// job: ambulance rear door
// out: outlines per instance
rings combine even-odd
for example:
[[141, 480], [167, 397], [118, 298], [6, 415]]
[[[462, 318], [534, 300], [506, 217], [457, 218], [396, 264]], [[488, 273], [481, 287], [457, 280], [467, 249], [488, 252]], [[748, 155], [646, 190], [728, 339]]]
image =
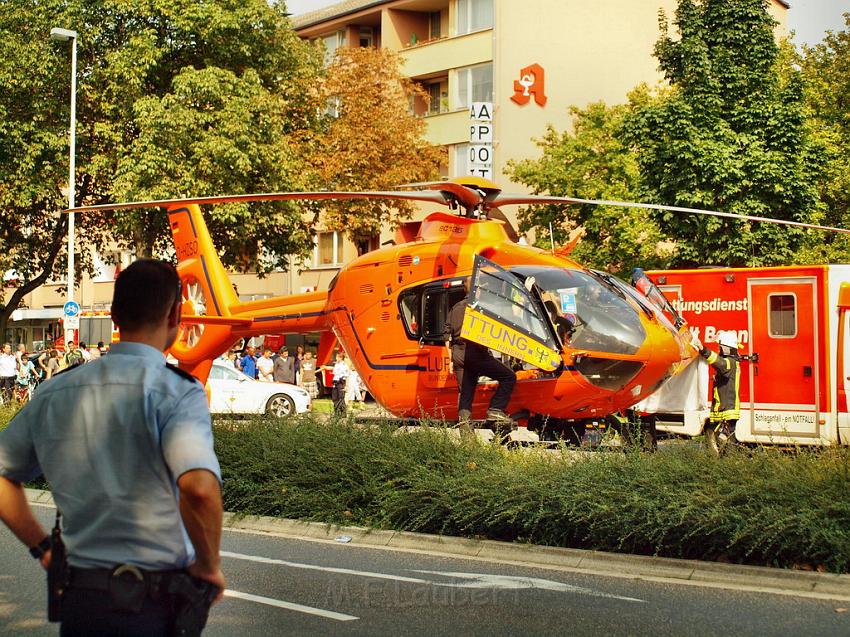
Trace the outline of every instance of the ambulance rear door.
[[748, 364], [751, 393], [751, 428], [754, 435], [787, 436], [808, 438], [820, 437], [818, 399], [820, 393], [819, 352], [818, 334], [817, 281], [815, 277], [802, 276], [781, 278], [750, 278], [748, 282], [749, 312], [749, 330], [751, 337], [751, 352], [759, 355], [759, 362]]

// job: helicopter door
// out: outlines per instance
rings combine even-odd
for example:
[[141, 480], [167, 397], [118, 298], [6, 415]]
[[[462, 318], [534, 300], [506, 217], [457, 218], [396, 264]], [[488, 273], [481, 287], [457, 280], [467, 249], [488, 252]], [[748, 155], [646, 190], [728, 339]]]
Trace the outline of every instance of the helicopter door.
[[540, 304], [536, 302], [518, 277], [480, 255], [476, 255], [462, 334], [464, 338], [528, 363], [545, 371], [554, 371], [562, 365], [557, 339]]

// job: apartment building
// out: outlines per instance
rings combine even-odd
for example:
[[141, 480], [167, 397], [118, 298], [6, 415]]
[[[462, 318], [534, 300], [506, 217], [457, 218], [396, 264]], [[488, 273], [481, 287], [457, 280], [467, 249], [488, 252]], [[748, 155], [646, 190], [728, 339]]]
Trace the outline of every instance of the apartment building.
[[[642, 82], [655, 83], [661, 80], [652, 50], [659, 37], [659, 9], [672, 18], [678, 3], [674, 0], [404, 0], [350, 0], [293, 18], [293, 25], [302, 38], [323, 41], [329, 58], [340, 47], [382, 47], [398, 52], [404, 62], [403, 72], [421, 84], [430, 96], [430, 104], [416, 104], [416, 113], [426, 119], [428, 141], [449, 147], [448, 177], [476, 174], [495, 180], [505, 191], [522, 192], [522, 187], [511, 183], [504, 172], [508, 161], [539, 156], [534, 140], [543, 136], [549, 123], [562, 130], [569, 125], [568, 108], [602, 100], [611, 104], [625, 102], [627, 92]], [[784, 33], [788, 4], [782, 0], [771, 0], [771, 10]], [[471, 122], [470, 107], [475, 103], [492, 104], [492, 112]], [[491, 133], [485, 141], [471, 126], [490, 117]]]
[[[508, 192], [524, 192], [522, 185], [511, 183], [504, 172], [508, 161], [540, 156], [534, 140], [543, 136], [549, 123], [562, 130], [569, 125], [568, 108], [602, 100], [612, 104], [625, 102], [627, 92], [641, 82], [655, 83], [661, 81], [652, 49], [659, 36], [658, 10], [673, 18], [677, 0], [348, 0], [292, 19], [294, 27], [302, 38], [324, 42], [328, 62], [339, 47], [384, 47], [398, 52], [404, 61], [403, 71], [426, 89], [431, 100], [414, 104], [415, 113], [426, 120], [428, 140], [450, 150], [446, 177], [476, 174], [492, 179]], [[243, 300], [325, 288], [342, 264], [356, 257], [356, 248], [337, 230], [319, 231], [312, 260], [262, 279], [238, 273], [232, 277]], [[56, 330], [64, 298], [56, 285], [45, 285], [27, 299], [28, 308], [18, 311], [5, 340], [29, 342], [47, 341]], [[81, 281], [76, 297], [85, 312], [108, 310], [115, 267], [104, 266], [100, 277]], [[788, 4], [782, 0], [771, 0], [770, 10], [779, 23], [779, 33], [785, 33]], [[479, 108], [472, 119], [470, 112], [474, 104]], [[510, 218], [516, 211], [505, 209]]]

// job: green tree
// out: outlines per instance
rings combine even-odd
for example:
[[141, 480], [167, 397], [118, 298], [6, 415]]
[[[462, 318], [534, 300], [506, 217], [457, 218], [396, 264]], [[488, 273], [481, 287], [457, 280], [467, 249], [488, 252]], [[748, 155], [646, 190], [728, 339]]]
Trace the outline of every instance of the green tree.
[[[31, 196], [4, 199], [4, 212], [17, 216], [31, 208], [45, 213], [64, 205], [59, 190], [67, 180], [67, 134], [69, 75], [68, 46], [47, 40], [53, 25], [78, 31], [77, 203], [91, 204], [131, 199], [300, 189], [305, 172], [295, 149], [303, 130], [316, 124], [316, 78], [321, 71], [320, 54], [293, 33], [283, 6], [259, 0], [7, 0], [0, 9], [0, 28], [4, 32], [2, 71], [19, 89], [0, 96], [5, 126], [15, 128], [14, 135], [3, 137], [11, 151], [0, 157], [1, 170], [13, 176], [11, 187]], [[290, 203], [252, 207], [230, 206], [209, 213], [211, 230], [216, 234], [226, 264], [261, 271], [286, 263], [286, 254], [305, 254], [311, 246], [309, 231], [300, 222], [301, 212]], [[87, 226], [107, 226], [113, 237], [134, 247], [138, 256], [150, 255], [169, 237], [165, 215], [156, 211], [81, 216], [81, 238], [96, 239]], [[38, 162], [26, 175], [18, 165], [21, 155]]]
[[[69, 99], [70, 77], [68, 45], [60, 46], [48, 39], [50, 27], [55, 25], [45, 3], [8, 1], [0, 5], [0, 155], [0, 274], [6, 274], [3, 286], [6, 294], [0, 301], [0, 337], [4, 338], [8, 319], [26, 295], [53, 277], [54, 272], [64, 272], [67, 264], [66, 239], [68, 217], [59, 212], [67, 206], [69, 147]], [[102, 216], [77, 216], [77, 237], [83, 237], [86, 244], [96, 247], [104, 245], [106, 224]], [[81, 250], [76, 261], [78, 272], [91, 267], [90, 251]], [[76, 187], [85, 191], [86, 181], [80, 178]]]
[[[415, 96], [427, 101], [427, 93], [401, 74], [399, 55], [385, 49], [352, 48], [338, 50], [319, 92], [319, 98], [327, 113], [321, 130], [312, 141], [311, 163], [318, 187], [330, 190], [391, 190], [401, 184], [438, 179], [440, 163], [445, 162], [445, 151], [424, 141], [425, 121], [410, 114], [410, 105]], [[369, 239], [377, 235], [386, 224], [393, 225], [410, 216], [415, 208], [410, 202], [375, 200], [328, 201], [321, 203], [322, 217], [327, 227], [345, 231], [362, 252]]]
[[[599, 101], [582, 109], [571, 107], [572, 131], [559, 132], [551, 125], [537, 144], [542, 150], [541, 158], [508, 162], [508, 172], [513, 180], [530, 187], [533, 193], [592, 199], [634, 200], [639, 194], [640, 178], [637, 157], [619, 138], [623, 117], [633, 106], [609, 106]], [[550, 246], [550, 226], [555, 244], [565, 244], [570, 233], [580, 228], [587, 233], [571, 255], [588, 266], [625, 274], [635, 266], [658, 267], [663, 265], [665, 252], [657, 224], [647, 211], [588, 205], [566, 207], [560, 206], [534, 206], [523, 209], [519, 212], [520, 228], [524, 232], [534, 229], [540, 245]], [[647, 91], [642, 89], [634, 94], [633, 99], [648, 99]]]
[[[315, 86], [322, 62], [314, 48], [301, 41], [291, 29], [283, 6], [259, 0], [167, 0], [115, 0], [108, 20], [99, 20], [99, 2], [86, 3], [81, 14], [92, 42], [91, 60], [101, 60], [92, 71], [93, 97], [87, 122], [93, 144], [92, 172], [103, 198], [124, 200], [304, 189], [305, 171], [296, 148], [303, 131], [316, 124]], [[289, 255], [304, 256], [312, 247], [311, 231], [301, 223], [301, 211], [291, 203], [232, 204], [215, 208], [206, 215], [225, 264], [262, 273], [287, 264]], [[165, 215], [150, 212], [117, 214], [116, 235], [131, 243], [139, 256], [167, 246], [169, 238]]]
[[[804, 47], [801, 59], [803, 74], [806, 81], [806, 95], [812, 135], [819, 148], [820, 161], [816, 175], [821, 208], [818, 221], [831, 226], [850, 227], [850, 13], [844, 13], [845, 29], [837, 32], [829, 32], [823, 41], [813, 47]], [[799, 261], [818, 262], [846, 262], [850, 257], [850, 238], [842, 234], [810, 235], [799, 255]]]
[[[121, 200], [214, 194], [230, 194], [304, 189], [306, 182], [302, 162], [287, 130], [286, 102], [282, 97], [264, 87], [257, 73], [247, 69], [240, 78], [228, 70], [212, 67], [199, 70], [187, 69], [174, 78], [171, 92], [162, 97], [152, 96], [141, 98], [135, 103], [134, 114], [139, 133], [124, 155], [119, 158], [114, 188]], [[207, 220], [224, 262], [245, 271], [252, 269], [261, 273], [286, 263], [287, 255], [304, 256], [313, 246], [311, 230], [301, 221], [301, 211], [291, 203], [234, 203], [220, 206], [207, 213]], [[137, 255], [152, 250], [167, 250], [172, 241], [162, 214], [145, 211], [120, 215], [118, 230], [132, 237]]]
[[[804, 125], [803, 84], [799, 72], [788, 66], [790, 61], [780, 54], [774, 31], [775, 22], [767, 12], [767, 0], [679, 0], [674, 22], [680, 37], [670, 36], [665, 15], [661, 15], [662, 36], [655, 46], [655, 54], [673, 90], [666, 99], [650, 102], [626, 117], [625, 138], [637, 154], [645, 198], [661, 203], [808, 221], [816, 210], [817, 196], [813, 181], [813, 149]], [[711, 264], [738, 265], [770, 265], [790, 262], [803, 237], [803, 232], [772, 224], [744, 223], [719, 218], [659, 213], [663, 229], [678, 243], [674, 263], [680, 266]]]

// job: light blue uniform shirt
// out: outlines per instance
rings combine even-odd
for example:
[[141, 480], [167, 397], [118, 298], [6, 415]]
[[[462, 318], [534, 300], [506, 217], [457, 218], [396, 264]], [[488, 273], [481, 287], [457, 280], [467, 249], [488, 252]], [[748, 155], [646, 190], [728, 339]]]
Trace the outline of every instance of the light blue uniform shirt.
[[126, 562], [150, 570], [183, 568], [194, 560], [194, 551], [179, 514], [177, 478], [191, 469], [207, 469], [221, 481], [219, 464], [215, 455], [207, 400], [202, 385], [166, 367], [164, 355], [153, 347], [137, 343], [115, 343], [107, 356], [60, 374], [43, 384], [0, 436], [0, 474], [14, 481], [29, 481], [44, 473], [63, 518], [63, 533], [71, 565], [84, 568], [112, 567]]

